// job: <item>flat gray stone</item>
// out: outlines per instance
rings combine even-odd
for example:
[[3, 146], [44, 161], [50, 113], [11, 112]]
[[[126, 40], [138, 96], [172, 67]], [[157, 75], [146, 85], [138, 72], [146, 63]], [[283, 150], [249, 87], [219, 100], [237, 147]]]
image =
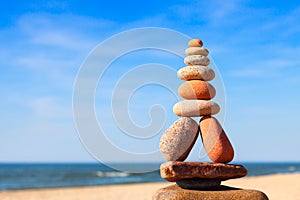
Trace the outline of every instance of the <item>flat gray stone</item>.
[[220, 187], [221, 181], [220, 179], [207, 179], [194, 178], [190, 179], [185, 179], [177, 180], [176, 183], [178, 186], [184, 189], [215, 189], [219, 187]]

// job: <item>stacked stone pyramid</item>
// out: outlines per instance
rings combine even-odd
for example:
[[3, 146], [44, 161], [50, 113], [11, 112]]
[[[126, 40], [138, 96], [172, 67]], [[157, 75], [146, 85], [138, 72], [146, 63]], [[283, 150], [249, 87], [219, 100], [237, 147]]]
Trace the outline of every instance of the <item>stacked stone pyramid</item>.
[[[175, 200], [184, 199], [188, 200], [207, 199], [236, 199], [249, 200], [260, 199], [264, 200], [269, 198], [263, 193], [256, 190], [242, 190], [221, 185], [221, 182], [230, 179], [243, 177], [247, 175], [247, 170], [241, 165], [226, 164], [234, 158], [234, 150], [223, 128], [216, 118], [211, 115], [217, 114], [220, 110], [219, 105], [211, 100], [216, 96], [216, 91], [213, 85], [208, 82], [215, 78], [215, 72], [209, 67], [210, 61], [207, 57], [209, 53], [208, 49], [203, 48], [203, 42], [199, 39], [193, 39], [189, 41], [189, 47], [185, 50], [187, 57], [183, 60], [187, 66], [180, 69], [177, 74], [179, 78], [185, 81], [178, 89], [179, 95], [186, 99], [175, 104], [172, 111], [180, 118], [169, 127], [162, 136], [160, 142], [160, 151], [167, 161], [161, 165], [160, 169], [161, 177], [171, 182], [176, 182], [176, 184], [159, 190], [153, 195], [153, 200]], [[213, 162], [184, 162], [196, 142], [199, 134], [208, 156]], [[190, 117], [201, 117], [199, 124]]]

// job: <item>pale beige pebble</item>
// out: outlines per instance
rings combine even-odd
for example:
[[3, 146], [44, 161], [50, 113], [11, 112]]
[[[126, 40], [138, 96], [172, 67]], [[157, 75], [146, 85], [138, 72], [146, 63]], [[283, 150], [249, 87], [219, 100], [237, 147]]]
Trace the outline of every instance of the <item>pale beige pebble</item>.
[[212, 101], [204, 100], [182, 100], [184, 101], [177, 102], [173, 107], [173, 112], [178, 116], [193, 117], [197, 117], [207, 115], [212, 115], [217, 114], [220, 110], [220, 108], [218, 104]]
[[202, 40], [195, 38], [197, 39], [191, 39], [188, 43], [189, 46], [192, 47], [202, 47], [203, 45], [203, 44]]
[[201, 65], [208, 66], [210, 64], [210, 60], [205, 56], [199, 55], [191, 55], [184, 58], [184, 63], [187, 65]]
[[202, 47], [190, 47], [186, 49], [185, 52], [187, 55], [199, 55], [208, 56], [209, 52], [208, 50]]
[[198, 130], [199, 132], [198, 124], [192, 119], [188, 117], [181, 117], [181, 118], [174, 122], [165, 132], [162, 136], [160, 140], [160, 150], [165, 159], [169, 161], [184, 161], [188, 156], [198, 136]]
[[224, 130], [221, 125], [216, 118], [215, 118], [211, 116], [204, 116], [200, 121], [200, 132], [203, 144], [208, 155], [211, 160], [216, 163], [226, 163], [231, 162], [234, 156], [234, 151], [232, 146]]
[[198, 65], [194, 65], [192, 66], [187, 66], [182, 68], [178, 70], [177, 74], [180, 79], [185, 80], [200, 80], [209, 81], [214, 79], [215, 75], [215, 74], [214, 70], [206, 66]]

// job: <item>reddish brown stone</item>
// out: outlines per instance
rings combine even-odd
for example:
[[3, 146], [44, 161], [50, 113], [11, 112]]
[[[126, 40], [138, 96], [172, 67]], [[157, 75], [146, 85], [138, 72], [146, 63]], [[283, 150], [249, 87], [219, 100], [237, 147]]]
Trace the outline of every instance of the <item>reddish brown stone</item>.
[[161, 177], [171, 182], [174, 182], [181, 179], [193, 178], [214, 179], [226, 180], [235, 178], [239, 178], [247, 175], [247, 171], [244, 167], [240, 165], [236, 165], [219, 163], [197, 162], [188, 162], [172, 161], [163, 163], [160, 167], [160, 171]]
[[233, 159], [234, 155], [234, 151], [232, 146], [225, 132], [220, 124], [217, 119], [211, 116], [204, 116], [200, 121], [200, 131], [202, 139], [203, 144], [207, 153], [209, 157], [213, 162], [220, 163], [227, 163], [231, 161]]
[[152, 200], [268, 200], [268, 198], [263, 192], [256, 190], [246, 190], [224, 186], [223, 186], [217, 190], [203, 191], [205, 190], [191, 190], [183, 189], [179, 187], [176, 185], [172, 185], [165, 188], [160, 189], [153, 195]]
[[182, 83], [178, 89], [178, 94], [182, 97], [186, 99], [198, 99], [209, 100], [215, 97], [216, 93], [216, 91], [214, 87], [209, 83], [205, 81], [199, 80], [189, 80], [191, 81], [186, 81]]

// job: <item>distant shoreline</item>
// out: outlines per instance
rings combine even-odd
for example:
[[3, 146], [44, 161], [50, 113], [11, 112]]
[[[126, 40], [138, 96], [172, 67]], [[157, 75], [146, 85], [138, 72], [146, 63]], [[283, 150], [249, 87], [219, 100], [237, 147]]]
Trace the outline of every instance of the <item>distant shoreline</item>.
[[[58, 163], [31, 164], [0, 164], [0, 191], [8, 190], [31, 189], [56, 188], [81, 187], [90, 186], [113, 185], [118, 185], [139, 183], [160, 182], [164, 182], [158, 170], [152, 171], [145, 173], [135, 173], [119, 171], [98, 163], [84, 164], [64, 163], [56, 164]], [[300, 163], [240, 163], [248, 169], [248, 173], [247, 177], [255, 177], [263, 175], [300, 173]], [[157, 169], [159, 168], [159, 164], [147, 163], [142, 163], [138, 164], [134, 163], [124, 163], [121, 165], [128, 165], [125, 167], [132, 169], [139, 169], [156, 165]]]
[[[1, 192], [18, 191], [25, 191], [38, 190], [36, 191], [45, 190], [50, 190], [63, 189], [74, 188], [72, 189], [81, 188], [90, 188], [107, 187], [122, 186], [126, 185], [126, 186], [143, 184], [147, 185], [148, 184], [173, 184], [161, 178], [161, 180], [159, 181], [153, 181], [136, 183], [132, 182], [133, 183], [121, 183], [115, 184], [97, 185], [91, 185], [73, 186], [52, 187], [38, 188], [32, 188], [16, 189], [0, 190], [0, 194]], [[291, 172], [287, 173], [278, 173], [262, 175], [258, 175], [250, 176], [248, 175], [244, 177], [242, 177], [243, 179], [256, 178], [263, 178], [275, 176], [279, 176], [284, 175], [282, 176], [295, 175], [300, 175], [300, 172]], [[232, 179], [235, 180], [241, 180], [241, 178], [237, 179]]]

